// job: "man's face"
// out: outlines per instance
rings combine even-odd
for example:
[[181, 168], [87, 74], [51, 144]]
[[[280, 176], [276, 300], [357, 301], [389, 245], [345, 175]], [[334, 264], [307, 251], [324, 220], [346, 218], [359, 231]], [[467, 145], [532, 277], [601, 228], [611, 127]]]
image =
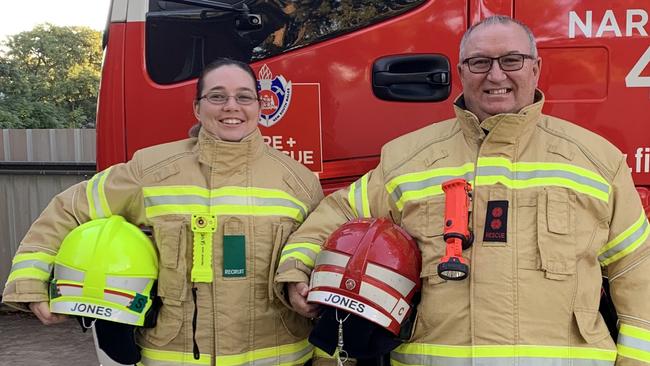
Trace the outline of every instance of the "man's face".
[[513, 53], [531, 55], [530, 43], [526, 32], [516, 24], [506, 24], [482, 25], [475, 29], [470, 35], [466, 42], [464, 55], [458, 68], [463, 89], [464, 98], [467, 109], [473, 113], [482, 121], [491, 116], [502, 113], [517, 113], [524, 107], [533, 103], [535, 90], [539, 77], [541, 65], [541, 59], [525, 59], [522, 69], [515, 71], [503, 71], [499, 66], [498, 61], [494, 61], [491, 68], [487, 73], [479, 74], [470, 72], [467, 63], [462, 63], [466, 58], [479, 56], [490, 57], [497, 57]]

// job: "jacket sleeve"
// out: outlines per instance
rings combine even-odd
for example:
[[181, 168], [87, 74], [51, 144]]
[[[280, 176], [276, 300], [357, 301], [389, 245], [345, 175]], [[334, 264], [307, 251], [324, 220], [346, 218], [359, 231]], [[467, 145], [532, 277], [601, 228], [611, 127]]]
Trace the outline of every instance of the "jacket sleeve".
[[611, 210], [608, 241], [597, 254], [602, 266], [607, 268], [612, 298], [618, 314], [619, 322], [619, 333], [617, 341], [618, 354], [616, 366], [650, 365], [650, 227], [624, 158], [620, 164], [612, 185]]
[[282, 250], [275, 279], [276, 286], [276, 292], [282, 300], [281, 289], [286, 282], [308, 282], [317, 255], [330, 234], [347, 221], [357, 218], [370, 217], [385, 217], [391, 214], [380, 163], [380, 166], [366, 174], [346, 188], [337, 191], [323, 199], [315, 211], [311, 213], [307, 219], [289, 238]]
[[20, 244], [12, 261], [12, 265], [3, 294], [2, 301], [8, 305], [21, 310], [27, 310], [30, 302], [48, 301], [48, 285], [54, 265], [55, 256], [62, 241], [69, 232], [81, 224], [95, 218], [107, 217], [113, 214], [123, 215], [134, 224], [137, 218], [128, 210], [139, 190], [133, 167], [137, 164], [131, 162], [114, 166], [96, 174], [89, 180], [76, 184], [54, 197], [38, 218], [33, 223]]

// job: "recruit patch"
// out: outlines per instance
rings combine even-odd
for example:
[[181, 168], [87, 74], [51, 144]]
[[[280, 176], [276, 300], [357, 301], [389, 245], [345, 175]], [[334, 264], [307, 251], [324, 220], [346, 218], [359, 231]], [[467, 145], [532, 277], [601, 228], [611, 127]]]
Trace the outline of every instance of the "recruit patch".
[[497, 201], [488, 201], [483, 242], [507, 242], [508, 203], [508, 200], [499, 200]]

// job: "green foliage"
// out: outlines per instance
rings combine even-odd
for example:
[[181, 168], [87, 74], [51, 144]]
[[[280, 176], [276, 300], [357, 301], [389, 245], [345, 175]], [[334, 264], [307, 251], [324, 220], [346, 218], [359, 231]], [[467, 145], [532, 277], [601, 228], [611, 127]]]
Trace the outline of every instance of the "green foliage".
[[95, 123], [96, 104], [99, 82], [102, 56], [101, 41], [101, 33], [86, 27], [60, 27], [46, 23], [37, 26], [30, 30], [9, 37], [4, 45], [5, 51], [0, 57], [0, 128], [93, 128]]

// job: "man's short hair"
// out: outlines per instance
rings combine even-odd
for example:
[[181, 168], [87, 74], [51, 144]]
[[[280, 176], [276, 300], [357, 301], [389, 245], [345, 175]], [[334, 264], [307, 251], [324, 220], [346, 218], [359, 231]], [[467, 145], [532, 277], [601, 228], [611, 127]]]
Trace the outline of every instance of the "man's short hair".
[[538, 54], [535, 37], [529, 27], [520, 21], [504, 15], [495, 15], [486, 18], [471, 26], [464, 34], [461, 40], [459, 54], [459, 62], [462, 62], [464, 58], [464, 49], [467, 41], [471, 33], [480, 26], [486, 26], [500, 24], [515, 24], [521, 27], [526, 33], [529, 39], [531, 56], [536, 58]]

